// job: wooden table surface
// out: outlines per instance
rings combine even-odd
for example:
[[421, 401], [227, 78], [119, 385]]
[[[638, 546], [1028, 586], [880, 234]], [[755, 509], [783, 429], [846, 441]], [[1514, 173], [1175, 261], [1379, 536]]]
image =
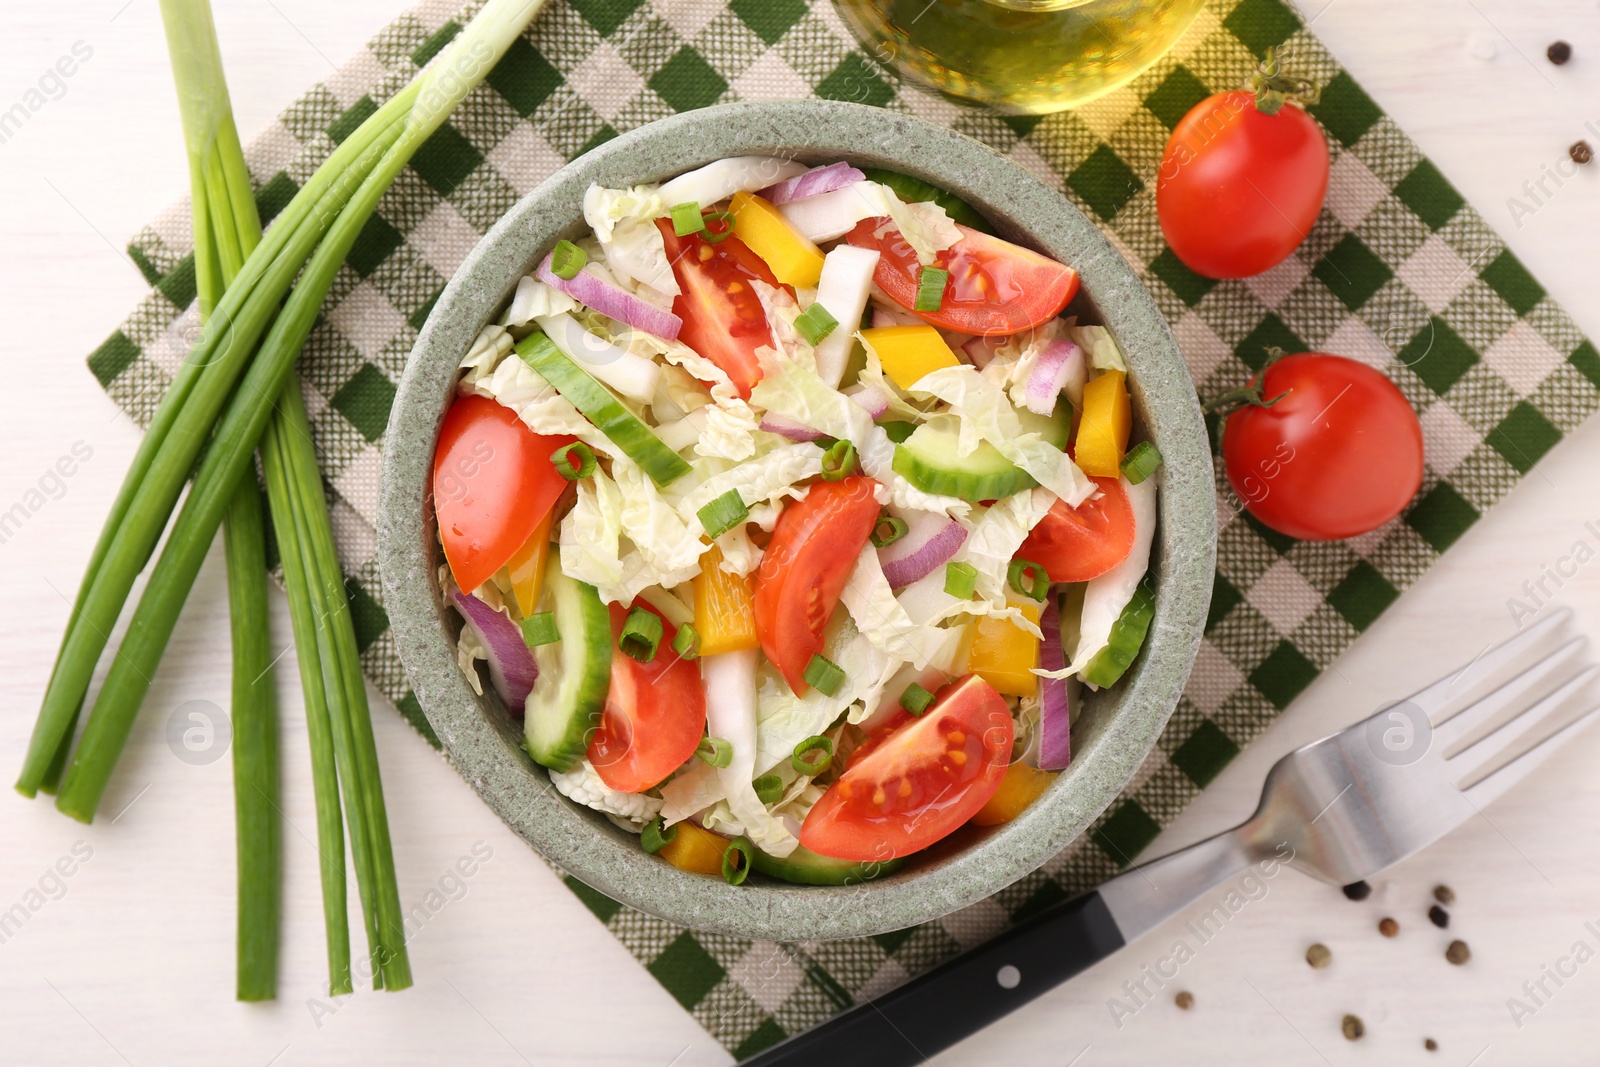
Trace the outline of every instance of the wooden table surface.
[[[273, 1065], [374, 1063], [723, 1065], [731, 1060], [395, 714], [375, 714], [403, 900], [409, 907], [437, 888], [448, 899], [410, 943], [417, 985], [405, 994], [327, 998], [303, 717], [293, 671], [278, 667], [286, 770], [285, 927], [280, 1000], [267, 1006], [233, 1002], [233, 834], [229, 761], [183, 763], [165, 741], [169, 720], [190, 700], [227, 705], [230, 674], [221, 547], [203, 570], [102, 809], [110, 814], [88, 828], [0, 790], [0, 913], [22, 902], [29, 921], [0, 936], [0, 1064]], [[1273, 879], [1148, 1005], [1117, 1027], [1106, 1004], [1169, 950], [1183, 919], [940, 1058], [939, 1064], [1311, 1063], [1594, 1063], [1600, 1024], [1600, 855], [1600, 731], [1475, 821], [1382, 878], [1364, 905], [1290, 872]], [[33, 514], [0, 545], [0, 588], [9, 622], [0, 655], [0, 752], [7, 777], [20, 759], [78, 575], [137, 439], [82, 363], [146, 289], [122, 248], [136, 229], [186, 188], [184, 157], [156, 0], [8, 0], [0, 17], [0, 111], [19, 100], [63, 54], [92, 53], [28, 123], [0, 146], [0, 277], [5, 309], [0, 414], [0, 511], [26, 499]], [[1600, 143], [1600, 6], [1566, 0], [1310, 0], [1305, 10], [1334, 53], [1423, 148], [1591, 336], [1600, 336], [1600, 162], [1565, 181], [1523, 218], [1508, 206], [1581, 136]], [[1373, 712], [1515, 630], [1506, 601], [1574, 546], [1600, 517], [1600, 425], [1593, 421], [1558, 447], [1193, 804], [1150, 853], [1221, 830], [1253, 809], [1264, 769], [1285, 750]], [[220, 0], [215, 4], [239, 124], [246, 137], [401, 10], [397, 0]], [[1600, 566], [1584, 566], [1556, 592], [1586, 630], [1600, 625]], [[1435, 882], [1457, 891], [1450, 932], [1434, 929], [1423, 915]], [[475, 849], [492, 853], [469, 880], [452, 881], [454, 863]], [[1471, 943], [1472, 963], [1452, 968], [1441, 956], [1451, 935]], [[1555, 38], [1572, 41], [1576, 57], [1558, 70], [1542, 57]], [[1318, 939], [1333, 948], [1333, 966], [1313, 972], [1302, 955]], [[274, 643], [287, 643], [287, 604], [273, 591]], [[1364, 1019], [1367, 1036], [1350, 1044], [1339, 1033], [1346, 1011]], [[82, 461], [59, 483], [46, 473], [74, 451]], [[1384, 914], [1401, 922], [1396, 941], [1374, 931]], [[1171, 1003], [1179, 987], [1195, 996], [1187, 1013]]]

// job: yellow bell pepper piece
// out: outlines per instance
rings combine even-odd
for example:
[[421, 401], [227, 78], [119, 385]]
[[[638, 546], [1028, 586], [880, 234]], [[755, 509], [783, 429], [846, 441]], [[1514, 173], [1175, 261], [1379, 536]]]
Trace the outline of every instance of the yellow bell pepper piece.
[[902, 325], [861, 330], [861, 336], [872, 351], [876, 353], [885, 373], [902, 389], [909, 389], [923, 376], [935, 370], [959, 365], [959, 360], [935, 327], [928, 325]]
[[721, 877], [723, 857], [729, 841], [687, 820], [675, 824], [676, 835], [657, 853], [674, 866], [682, 870]]
[[971, 819], [972, 824], [983, 826], [997, 825], [1014, 819], [1041, 795], [1057, 777], [1056, 773], [1041, 770], [1019, 761], [1010, 765], [995, 794]]
[[1118, 477], [1126, 449], [1131, 427], [1130, 401], [1123, 372], [1114, 370], [1105, 372], [1088, 382], [1084, 389], [1082, 414], [1077, 434], [1074, 456], [1077, 464], [1086, 474], [1097, 477]]
[[760, 641], [754, 616], [753, 590], [750, 578], [725, 572], [719, 567], [724, 558], [719, 547], [713, 543], [701, 557], [701, 572], [693, 578], [694, 600], [694, 626], [700, 637], [700, 655], [706, 656], [725, 652], [760, 648]]
[[553, 509], [538, 525], [528, 539], [507, 564], [508, 575], [519, 614], [525, 618], [535, 613], [542, 587], [553, 519]]
[[[1030, 672], [1038, 665], [1040, 640], [1008, 619], [984, 616], [977, 619], [968, 661], [968, 670], [981, 676], [1001, 694], [1028, 697], [1036, 695], [1038, 678]], [[1036, 625], [1039, 621], [1042, 609], [1037, 603], [1019, 605], [1023, 615]]]
[[742, 191], [734, 194], [730, 207], [734, 216], [733, 233], [766, 263], [778, 281], [795, 287], [815, 287], [818, 283], [824, 260], [823, 254], [815, 244], [793, 229], [777, 209], [761, 197]]

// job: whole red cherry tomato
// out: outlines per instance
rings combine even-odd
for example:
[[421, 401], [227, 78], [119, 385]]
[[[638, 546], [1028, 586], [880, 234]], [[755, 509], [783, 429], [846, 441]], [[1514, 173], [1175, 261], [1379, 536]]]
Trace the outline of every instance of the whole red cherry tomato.
[[1302, 540], [1332, 540], [1352, 537], [1372, 530], [1397, 516], [1419, 490], [1423, 472], [1423, 440], [1417, 413], [1387, 376], [1363, 363], [1326, 353], [1301, 353], [1272, 361], [1251, 383], [1257, 402], [1247, 402], [1227, 416], [1221, 445], [1229, 481], [1247, 510], [1272, 529]]
[[1294, 251], [1309, 233], [1322, 207], [1329, 180], [1329, 154], [1326, 141], [1315, 120], [1294, 103], [1281, 103], [1281, 96], [1239, 90], [1212, 95], [1193, 107], [1175, 128], [1167, 144], [1157, 182], [1157, 213], [1165, 239], [1179, 259], [1197, 273], [1219, 279], [1248, 277], [1270, 269]]

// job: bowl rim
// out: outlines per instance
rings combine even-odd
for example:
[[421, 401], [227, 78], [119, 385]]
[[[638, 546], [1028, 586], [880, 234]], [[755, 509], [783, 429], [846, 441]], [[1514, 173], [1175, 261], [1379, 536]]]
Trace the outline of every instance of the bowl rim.
[[[622, 904], [701, 931], [779, 941], [807, 941], [863, 936], [913, 926], [982, 900], [1036, 869], [1083, 835], [1140, 769], [1176, 704], [1199, 646], [1211, 593], [1217, 526], [1211, 454], [1195, 391], [1170, 330], [1148, 291], [1103, 234], [1063, 196], [1008, 158], [953, 130], [891, 111], [845, 102], [794, 100], [731, 103], [663, 118], [616, 137], [564, 166], [517, 203], [484, 235], [442, 291], [408, 358], [390, 414], [383, 452], [379, 507], [379, 563], [391, 633], [417, 700], [456, 768], [498, 815], [548, 861]], [[632, 836], [554, 792], [545, 770], [528, 759], [506, 721], [496, 721], [460, 672], [438, 590], [428, 489], [434, 445], [462, 357], [482, 327], [496, 316], [519, 279], [555, 240], [582, 232], [581, 196], [592, 181], [611, 187], [659, 181], [721, 157], [744, 154], [778, 155], [814, 162], [843, 158], [923, 177], [969, 201], [1006, 235], [1070, 263], [1130, 364], [1133, 401], [1142, 427], [1161, 449], [1160, 523], [1154, 548], [1156, 615], [1145, 648], [1120, 687], [1104, 692], [1109, 706], [1075, 742], [1074, 763], [1024, 814], [932, 864], [872, 882], [828, 888], [751, 880], [741, 887], [675, 869], [641, 850]]]

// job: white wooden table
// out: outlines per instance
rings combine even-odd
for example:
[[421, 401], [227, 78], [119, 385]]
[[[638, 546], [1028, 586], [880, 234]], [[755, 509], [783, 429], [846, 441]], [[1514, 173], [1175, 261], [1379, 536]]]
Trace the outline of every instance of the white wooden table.
[[[410, 943], [418, 985], [405, 994], [323, 998], [324, 963], [303, 716], [293, 672], [280, 669], [288, 821], [281, 999], [268, 1006], [233, 1002], [233, 837], [229, 760], [187, 765], [165, 743], [168, 716], [187, 700], [228, 701], [226, 606], [220, 548], [203, 571], [109, 793], [93, 828], [0, 790], [0, 909], [36, 903], [23, 927], [0, 935], [0, 1064], [520, 1063], [724, 1064], [729, 1058], [396, 715], [375, 716], [406, 906], [442, 886], [450, 896]], [[1600, 1029], [1600, 963], [1561, 962], [1583, 941], [1586, 959], [1600, 949], [1600, 734], [1594, 734], [1473, 824], [1384, 877], [1362, 906], [1292, 873], [1281, 874], [1120, 1030], [1106, 1007], [1180, 936], [1182, 920], [940, 1058], [950, 1064], [1428, 1062], [1423, 1037], [1439, 1041], [1438, 1063], [1592, 1062]], [[0, 111], [19, 100], [75, 45], [93, 53], [0, 148], [0, 289], [5, 301], [0, 418], [0, 511], [22, 500], [33, 514], [0, 545], [0, 586], [10, 620], [0, 656], [0, 778], [15, 773], [80, 569], [137, 439], [81, 362], [145, 290], [122, 248], [132, 232], [185, 188], [184, 156], [155, 0], [8, 0], [0, 17]], [[1591, 336], [1600, 336], [1600, 162], [1565, 183], [1519, 225], [1506, 205], [1583, 135], [1600, 144], [1600, 7], [1576, 0], [1334, 0], [1307, 11], [1335, 54], [1432, 157]], [[1154, 847], [1152, 854], [1227, 826], [1252, 810], [1263, 771], [1281, 752], [1370, 712], [1513, 631], [1506, 601], [1573, 546], [1600, 515], [1600, 424], [1592, 422], [1552, 454], [1216, 781]], [[240, 126], [247, 136], [399, 11], [399, 0], [218, 0], [217, 15]], [[1586, 628], [1600, 627], [1600, 566], [1584, 567], [1558, 591]], [[1547, 965], [1569, 973], [1519, 1026], [1506, 1004]], [[1449, 934], [1424, 919], [1429, 889], [1442, 880], [1459, 893]], [[1544, 62], [1544, 46], [1560, 36], [1575, 44], [1575, 59], [1559, 70]], [[447, 876], [475, 845], [493, 856], [463, 883]], [[1301, 956], [1314, 939], [1333, 947], [1333, 967], [1312, 972]], [[1451, 968], [1441, 952], [1455, 934], [1472, 944], [1471, 965]], [[58, 484], [45, 475], [73, 448], [91, 455]], [[1346, 1011], [1366, 1021], [1367, 1037], [1351, 1045], [1338, 1032]], [[284, 598], [274, 593], [275, 640], [289, 633]], [[1403, 926], [1393, 942], [1373, 928], [1388, 913]], [[1188, 1013], [1171, 1004], [1180, 987], [1196, 997]]]

